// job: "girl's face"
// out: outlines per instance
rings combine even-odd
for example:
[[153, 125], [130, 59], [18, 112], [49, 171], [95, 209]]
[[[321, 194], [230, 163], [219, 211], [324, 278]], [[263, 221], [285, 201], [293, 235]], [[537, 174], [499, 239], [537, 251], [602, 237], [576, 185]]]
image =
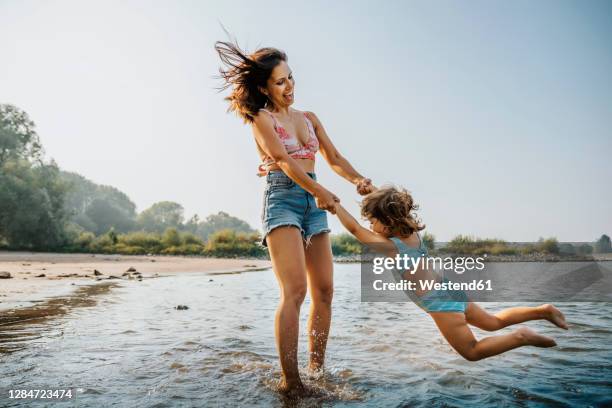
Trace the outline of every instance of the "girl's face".
[[281, 61], [273, 70], [267, 82], [267, 87], [262, 90], [276, 107], [283, 108], [289, 107], [294, 101], [294, 89], [295, 81], [288, 65], [285, 61]]
[[379, 220], [373, 217], [368, 217], [368, 221], [370, 222], [370, 229], [375, 232], [380, 234], [386, 236], [388, 235], [388, 231], [387, 227], [382, 224]]

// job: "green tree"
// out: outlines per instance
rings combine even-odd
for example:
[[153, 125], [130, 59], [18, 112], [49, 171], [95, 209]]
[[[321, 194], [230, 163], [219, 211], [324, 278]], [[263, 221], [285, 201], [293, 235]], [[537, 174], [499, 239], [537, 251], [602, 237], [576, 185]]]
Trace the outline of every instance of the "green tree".
[[62, 245], [66, 240], [65, 229], [67, 218], [63, 203], [67, 187], [58, 176], [59, 171], [55, 163], [34, 165], [22, 159], [9, 159], [3, 163], [0, 169], [0, 237], [7, 241], [9, 246], [14, 248], [43, 249], [51, 249]]
[[71, 221], [81, 226], [86, 230], [101, 234], [113, 226], [116, 231], [125, 233], [136, 229], [136, 207], [126, 194], [111, 186], [99, 185], [76, 173], [62, 171], [61, 176], [71, 186], [66, 198], [66, 207], [71, 216]]
[[583, 244], [578, 247], [578, 251], [580, 254], [589, 255], [593, 253], [593, 248], [591, 245], [584, 243], [586, 244]]
[[10, 104], [0, 104], [0, 166], [9, 160], [17, 160], [22, 159], [31, 162], [40, 162], [43, 153], [43, 150], [36, 132], [34, 123], [29, 117], [26, 112]]
[[563, 243], [559, 244], [559, 253], [569, 255], [575, 255], [577, 251], [576, 250], [576, 249], [572, 244], [568, 243]]
[[137, 220], [139, 226], [145, 231], [163, 233], [168, 228], [172, 228], [181, 229], [184, 219], [184, 209], [180, 204], [169, 201], [162, 201], [153, 205], [139, 214]]
[[185, 230], [194, 234], [197, 233], [199, 222], [200, 224], [200, 220], [199, 215], [195, 214], [185, 223], [184, 228]]
[[52, 159], [48, 164], [43, 161], [43, 150], [35, 130], [35, 125], [24, 111], [12, 105], [0, 105], [0, 241], [12, 248], [47, 249], [58, 247], [66, 241], [66, 232], [67, 216], [64, 205], [67, 186], [59, 176], [59, 169]]
[[[122, 210], [111, 202], [103, 199], [94, 199], [89, 205], [86, 210], [81, 216], [96, 226], [91, 231], [98, 235], [112, 228], [120, 232], [127, 232], [133, 229], [136, 223]], [[81, 218], [75, 218], [78, 220]]]
[[216, 214], [211, 214], [203, 221], [198, 224], [196, 234], [203, 238], [201, 239], [207, 240], [211, 234], [215, 233], [215, 232], [227, 229], [237, 232], [243, 232], [249, 234], [256, 232], [246, 222], [236, 217], [231, 216], [227, 213], [221, 211]]
[[595, 245], [595, 249], [597, 253], [607, 253], [612, 252], [612, 248], [611, 241], [610, 237], [608, 235], [604, 234], [598, 240]]

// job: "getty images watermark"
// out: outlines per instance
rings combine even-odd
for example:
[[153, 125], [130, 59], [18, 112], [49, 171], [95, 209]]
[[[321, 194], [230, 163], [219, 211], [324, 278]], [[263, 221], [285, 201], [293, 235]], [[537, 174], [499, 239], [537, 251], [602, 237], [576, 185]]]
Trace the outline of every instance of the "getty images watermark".
[[[416, 291], [445, 290], [449, 291], [460, 290], [466, 291], [475, 290], [492, 290], [491, 280], [474, 280], [467, 282], [455, 282], [444, 279], [439, 279], [439, 275], [433, 271], [442, 271], [444, 277], [449, 270], [459, 275], [472, 271], [484, 271], [486, 254], [482, 257], [424, 257], [412, 257], [406, 254], [398, 254], [393, 257], [377, 256], [372, 259], [372, 274], [381, 275], [388, 271], [396, 276], [396, 282], [386, 282], [382, 279], [374, 279], [372, 284], [375, 291], [395, 290], [404, 291]], [[420, 275], [414, 279], [403, 279], [407, 276], [415, 277], [417, 271], [421, 271]]]
[[407, 254], [385, 255], [384, 248], [374, 244], [362, 247], [361, 258], [361, 300], [365, 302], [408, 302], [416, 294], [432, 291], [463, 291], [471, 301], [488, 302], [509, 302], [612, 301], [612, 261], [585, 258], [581, 260], [560, 258], [554, 262], [538, 260], [528, 261], [492, 261], [488, 255], [476, 256], [411, 256]]

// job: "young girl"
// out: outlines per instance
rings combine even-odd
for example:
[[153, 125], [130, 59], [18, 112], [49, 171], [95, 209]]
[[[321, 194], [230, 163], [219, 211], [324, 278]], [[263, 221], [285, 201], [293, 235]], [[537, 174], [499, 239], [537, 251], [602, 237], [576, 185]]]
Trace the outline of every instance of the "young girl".
[[[559, 327], [568, 330], [564, 316], [555, 306], [547, 304], [536, 307], [517, 307], [506, 309], [494, 315], [490, 314], [468, 299], [464, 292], [433, 290], [428, 291], [416, 290], [413, 297], [416, 303], [432, 317], [441, 333], [452, 347], [462, 356], [469, 361], [475, 361], [502, 353], [521, 346], [552, 347], [556, 345], [554, 340], [525, 327], [519, 328], [509, 334], [487, 337], [477, 341], [468, 324], [487, 331], [494, 331], [515, 324], [544, 318]], [[381, 189], [375, 189], [362, 200], [361, 207], [361, 215], [370, 221], [371, 230], [364, 228], [337, 202], [336, 207], [336, 214], [345, 228], [361, 242], [365, 244], [374, 244], [389, 256], [408, 254], [411, 257], [427, 256], [427, 249], [417, 232], [425, 228], [417, 222], [412, 212], [419, 208], [414, 204], [411, 196], [406, 190], [393, 187], [385, 187]], [[414, 271], [402, 271], [402, 279], [411, 280], [415, 282], [422, 280], [438, 280], [434, 272], [421, 268]]]

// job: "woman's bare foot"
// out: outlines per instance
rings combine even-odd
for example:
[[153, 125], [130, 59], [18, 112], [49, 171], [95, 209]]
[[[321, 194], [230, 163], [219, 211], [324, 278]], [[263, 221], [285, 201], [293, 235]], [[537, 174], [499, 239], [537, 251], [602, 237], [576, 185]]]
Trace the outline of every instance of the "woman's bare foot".
[[530, 345], [543, 348], [552, 347], [556, 346], [556, 342], [552, 338], [539, 334], [531, 329], [525, 327], [521, 327], [514, 332], [521, 340], [526, 345]]
[[540, 306], [543, 310], [545, 319], [549, 320], [550, 322], [563, 329], [568, 330], [568, 326], [566, 322], [564, 314], [557, 308], [551, 304], [545, 304]]
[[323, 367], [319, 365], [311, 363], [308, 364], [307, 371], [308, 375], [313, 378], [319, 378], [324, 374]]
[[280, 382], [278, 386], [278, 392], [282, 394], [286, 397], [291, 399], [295, 399], [300, 398], [306, 396], [307, 392], [301, 380], [288, 382], [284, 377]]

